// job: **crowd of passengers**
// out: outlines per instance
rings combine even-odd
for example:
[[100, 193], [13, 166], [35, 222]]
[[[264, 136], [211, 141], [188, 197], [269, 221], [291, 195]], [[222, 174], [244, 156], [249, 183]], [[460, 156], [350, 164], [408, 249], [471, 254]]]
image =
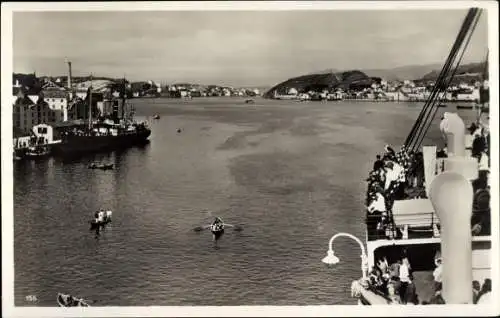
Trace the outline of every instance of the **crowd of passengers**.
[[423, 156], [421, 152], [417, 153], [406, 151], [405, 146], [401, 147], [400, 151], [396, 152], [387, 144], [383, 155], [377, 155], [377, 158], [367, 180], [368, 186], [366, 197], [366, 203], [368, 215], [367, 222], [369, 236], [377, 238], [396, 238], [398, 234], [393, 224], [391, 209], [394, 201], [403, 199], [407, 196], [405, 189], [409, 188], [418, 189], [423, 187], [424, 178], [423, 173]]
[[[383, 155], [378, 155], [371, 172], [367, 180], [368, 184], [366, 199], [367, 212], [368, 216], [367, 221], [369, 239], [378, 238], [397, 238], [401, 236], [395, 228], [391, 212], [394, 201], [404, 199], [409, 196], [409, 189], [414, 189], [413, 198], [425, 197], [424, 182], [423, 153], [407, 152], [404, 146], [397, 153], [387, 144]], [[474, 206], [471, 222], [473, 235], [490, 235], [490, 199], [488, 181], [488, 172], [490, 153], [490, 141], [489, 130], [482, 125], [473, 123], [468, 130], [472, 138], [471, 155], [479, 161], [479, 177], [472, 182], [474, 193]], [[408, 258], [405, 254], [392, 264], [388, 264], [387, 258], [380, 259], [370, 272], [369, 281], [370, 288], [386, 296], [393, 304], [419, 304], [411, 266]], [[445, 304], [441, 295], [442, 289], [442, 260], [438, 252], [434, 261], [435, 269], [433, 273], [433, 295], [430, 299], [422, 301], [421, 304]], [[491, 279], [486, 279], [481, 286], [477, 280], [472, 283], [473, 294], [473, 302], [477, 303], [482, 296], [491, 292]], [[446, 148], [437, 152], [437, 157], [446, 157]]]
[[[397, 238], [402, 235], [395, 228], [392, 216], [392, 207], [395, 200], [401, 200], [410, 196], [414, 198], [425, 197], [424, 180], [424, 163], [422, 152], [407, 151], [403, 145], [397, 153], [390, 145], [386, 145], [382, 155], [378, 155], [367, 180], [368, 184], [366, 196], [368, 236], [370, 240], [380, 238]], [[488, 178], [487, 173], [490, 155], [490, 141], [489, 130], [480, 124], [473, 123], [468, 129], [473, 139], [471, 150], [471, 155], [479, 161], [479, 178], [473, 182], [474, 194], [474, 211], [472, 219], [472, 231], [474, 235], [480, 235], [489, 234], [490, 225], [489, 194]], [[436, 154], [438, 158], [447, 156], [445, 147]]]
[[[420, 301], [417, 292], [411, 266], [408, 257], [404, 254], [392, 264], [388, 264], [387, 258], [378, 259], [377, 265], [373, 266], [369, 274], [369, 286], [373, 291], [383, 295], [389, 300], [391, 304], [404, 304], [408, 305], [429, 304], [445, 304], [442, 294], [442, 259], [438, 251], [434, 259], [434, 264], [432, 293], [431, 297], [427, 300]], [[476, 304], [482, 298], [491, 297], [491, 279], [485, 279], [482, 285], [475, 279], [472, 283], [473, 303]]]

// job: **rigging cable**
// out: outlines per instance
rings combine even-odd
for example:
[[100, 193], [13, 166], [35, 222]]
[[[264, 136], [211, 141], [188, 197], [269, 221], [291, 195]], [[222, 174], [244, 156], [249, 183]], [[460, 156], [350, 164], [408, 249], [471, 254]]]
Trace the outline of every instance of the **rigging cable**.
[[425, 113], [428, 111], [429, 101], [434, 98], [436, 93], [440, 89], [440, 84], [445, 73], [447, 72], [451, 58], [459, 45], [461, 36], [465, 30], [467, 22], [468, 22], [471, 16], [471, 11], [470, 9], [465, 18], [459, 33], [453, 45], [449, 55], [440, 73], [439, 74], [430, 96], [424, 106], [405, 141], [405, 145], [408, 146], [412, 143], [414, 137], [421, 123]]
[[427, 119], [432, 107], [432, 104], [436, 97], [439, 93], [441, 89], [445, 89], [444, 84], [444, 80], [447, 73], [449, 73], [450, 68], [454, 61], [457, 53], [469, 28], [472, 21], [475, 11], [474, 9], [470, 9], [468, 14], [465, 19], [461, 29], [453, 47], [447, 60], [436, 82], [433, 90], [430, 97], [427, 101], [422, 110], [417, 121], [414, 126], [414, 128], [408, 137], [406, 145], [413, 149], [412, 144], [416, 135], [421, 131], [422, 127], [422, 123]]
[[473, 8], [469, 10], [469, 11], [463, 23], [459, 33], [452, 48], [448, 57], [437, 79], [434, 87], [429, 98], [425, 104], [419, 116], [405, 142], [405, 146], [410, 146], [414, 140], [415, 136], [421, 128], [422, 122], [426, 116], [428, 118], [428, 113], [432, 102], [443, 87], [443, 80], [448, 72], [453, 62], [466, 34], [469, 29], [474, 16], [478, 9]]
[[[457, 72], [471, 39], [477, 25], [479, 21], [481, 14], [481, 10], [478, 10], [474, 18], [473, 24], [467, 37], [467, 39], [460, 54], [458, 61], [452, 73], [443, 89], [442, 96], [446, 93], [446, 88], [449, 87], [455, 76]], [[428, 121], [424, 125], [423, 129], [419, 135], [418, 135], [414, 145], [413, 150], [418, 149], [423, 141], [423, 140], [429, 129], [431, 124], [435, 117], [439, 107], [434, 107], [432, 110], [432, 115]]]

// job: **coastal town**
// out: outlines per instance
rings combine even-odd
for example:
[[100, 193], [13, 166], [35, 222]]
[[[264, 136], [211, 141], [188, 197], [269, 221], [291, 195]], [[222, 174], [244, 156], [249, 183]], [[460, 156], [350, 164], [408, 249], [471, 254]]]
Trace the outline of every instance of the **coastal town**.
[[[317, 78], [313, 78], [314, 85], [305, 85], [301, 83], [315, 76], [311, 75], [286, 81], [270, 89], [264, 90], [257, 88], [237, 88], [225, 86], [182, 83], [175, 83], [168, 85], [162, 85], [154, 81], [130, 82], [125, 79], [119, 79], [80, 77], [72, 77], [71, 62], [67, 62], [69, 75], [56, 77], [44, 76], [39, 77], [35, 74], [13, 74], [13, 90], [12, 94], [14, 138], [29, 137], [36, 125], [57, 125], [64, 122], [89, 119], [89, 89], [92, 85], [92, 117], [96, 118], [105, 114], [123, 98], [180, 98], [187, 99], [209, 97], [259, 97], [275, 99], [306, 101], [337, 101], [346, 100], [392, 102], [424, 102], [430, 97], [435, 81], [431, 80], [418, 80], [390, 81], [375, 77], [369, 77], [358, 71], [343, 72], [344, 81], [338, 83], [318, 82]], [[463, 102], [468, 104], [459, 107], [473, 109], [488, 91], [488, 81], [476, 73], [472, 73], [450, 85], [441, 97], [441, 102]], [[326, 74], [331, 77], [337, 74]]]

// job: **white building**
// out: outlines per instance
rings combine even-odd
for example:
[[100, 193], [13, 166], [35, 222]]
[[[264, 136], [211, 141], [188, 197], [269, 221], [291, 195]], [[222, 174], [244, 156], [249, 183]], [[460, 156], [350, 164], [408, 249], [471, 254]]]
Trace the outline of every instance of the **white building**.
[[50, 118], [49, 122], [60, 122], [68, 120], [68, 96], [67, 91], [54, 89], [49, 89], [51, 90], [46, 90], [42, 91], [43, 96], [44, 100], [52, 111], [51, 114], [52, 118]]

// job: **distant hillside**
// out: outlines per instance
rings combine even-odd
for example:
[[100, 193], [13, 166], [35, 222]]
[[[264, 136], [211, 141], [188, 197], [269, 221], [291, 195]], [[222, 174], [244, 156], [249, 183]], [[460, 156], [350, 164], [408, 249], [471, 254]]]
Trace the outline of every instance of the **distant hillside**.
[[[414, 65], [404, 66], [387, 69], [361, 69], [361, 71], [370, 77], [378, 77], [386, 80], [393, 81], [397, 80], [401, 81], [406, 80], [411, 80], [418, 79], [422, 77], [426, 74], [434, 70], [439, 69], [443, 66], [440, 64], [429, 64], [427, 65]], [[342, 71], [335, 69], [326, 69], [326, 70], [315, 72], [310, 74], [318, 74], [337, 73]]]
[[375, 69], [363, 70], [367, 75], [371, 76], [380, 77], [386, 80], [393, 81], [398, 80], [396, 81], [413, 80], [418, 79], [422, 77], [426, 74], [432, 71], [437, 69], [441, 69], [442, 64], [429, 64], [427, 65], [414, 65], [397, 67], [392, 69]]
[[[488, 71], [486, 67], [486, 62], [480, 63], [472, 63], [461, 65], [458, 69], [454, 77], [454, 83], [458, 81], [462, 81], [471, 82], [483, 80], [484, 78], [488, 78]], [[422, 82], [434, 81], [438, 78], [441, 68], [438, 68], [424, 75], [416, 81]], [[486, 71], [486, 75], [482, 73]]]
[[311, 90], [316, 91], [321, 91], [325, 89], [340, 88], [346, 89], [351, 88], [371, 86], [374, 82], [380, 81], [380, 79], [370, 77], [358, 70], [333, 73], [325, 73], [305, 75], [289, 79], [273, 87], [263, 95], [264, 97], [273, 98], [275, 92], [278, 94], [287, 94], [288, 90], [292, 88], [296, 89], [299, 93], [303, 92], [307, 92]]
[[[411, 65], [392, 68], [384, 69], [361, 69], [362, 72], [371, 77], [379, 77], [383, 79], [391, 81], [398, 80], [400, 81], [407, 80], [436, 79], [443, 66], [443, 63], [434, 63], [436, 64], [415, 65]], [[484, 68], [484, 62], [482, 63], [471, 63], [461, 66], [459, 73], [472, 73], [483, 72], [482, 68]], [[320, 74], [337, 73], [341, 71], [334, 69], [327, 69], [325, 70], [312, 73], [313, 74]]]

